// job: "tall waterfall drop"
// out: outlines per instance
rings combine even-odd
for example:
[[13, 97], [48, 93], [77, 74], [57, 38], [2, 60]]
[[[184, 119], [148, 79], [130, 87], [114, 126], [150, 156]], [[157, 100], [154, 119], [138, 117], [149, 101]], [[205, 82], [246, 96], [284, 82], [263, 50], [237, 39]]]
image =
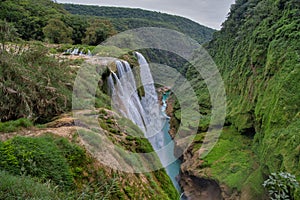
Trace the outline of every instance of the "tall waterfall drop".
[[179, 174], [180, 164], [178, 160], [174, 162], [174, 146], [173, 142], [168, 132], [169, 130], [169, 120], [165, 113], [166, 99], [164, 95], [162, 109], [159, 104], [158, 97], [156, 92], [152, 75], [148, 63], [141, 53], [136, 52], [136, 54], [140, 68], [140, 76], [142, 85], [144, 89], [144, 95], [140, 98], [137, 91], [138, 86], [137, 86], [134, 75], [130, 66], [127, 61], [116, 61], [117, 73], [112, 72], [108, 79], [108, 85], [110, 88], [112, 96], [113, 108], [125, 117], [129, 119], [137, 125], [143, 132], [145, 136], [150, 142], [153, 148], [156, 152], [162, 164], [165, 168], [175, 187], [180, 190], [178, 183], [175, 178]]

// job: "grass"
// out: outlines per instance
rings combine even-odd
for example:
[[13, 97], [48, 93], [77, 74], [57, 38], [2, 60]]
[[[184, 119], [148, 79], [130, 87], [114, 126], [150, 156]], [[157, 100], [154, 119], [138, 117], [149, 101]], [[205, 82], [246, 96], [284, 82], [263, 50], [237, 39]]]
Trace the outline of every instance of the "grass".
[[[34, 179], [28, 176], [24, 176], [12, 175], [4, 171], [0, 171], [0, 180], [6, 180], [0, 182], [0, 199], [15, 200], [15, 199], [30, 200], [58, 200], [62, 199], [69, 200], [78, 199], [76, 200], [91, 199], [114, 199], [119, 198], [114, 194], [118, 194], [118, 187], [115, 176], [108, 180], [98, 184], [92, 183], [88, 183], [81, 190], [63, 191], [59, 190], [57, 186], [54, 185], [49, 181], [45, 183], [41, 183]], [[105, 178], [102, 174], [100, 178]]]
[[209, 167], [212, 177], [216, 179], [225, 184], [231, 188], [235, 188], [239, 191], [241, 191], [243, 185], [252, 171], [253, 171], [254, 159], [252, 152], [250, 148], [251, 140], [245, 137], [240, 135], [235, 129], [231, 128], [225, 128], [219, 140], [215, 146], [212, 150], [204, 159], [204, 163], [203, 167]]
[[59, 195], [57, 195], [57, 194], [54, 187], [49, 187], [49, 185], [36, 182], [35, 180], [29, 177], [25, 176], [20, 176], [12, 175], [4, 171], [0, 171], [0, 199], [14, 200], [17, 199], [37, 199], [46, 200], [59, 199]]
[[27, 128], [33, 126], [33, 124], [29, 119], [23, 118], [19, 118], [21, 119], [15, 120], [4, 122], [0, 122], [0, 132], [13, 132], [18, 130], [22, 128], [22, 127]]
[[123, 129], [121, 130], [127, 133], [129, 137], [127, 138], [134, 137], [143, 137], [144, 135], [144, 134], [139, 127], [136, 126], [133, 122], [126, 118], [121, 118], [117, 121]]
[[265, 192], [264, 188], [262, 186], [264, 179], [263, 174], [261, 168], [259, 168], [257, 169], [251, 173], [245, 182], [242, 187], [242, 191], [245, 191], [248, 195], [247, 199], [255, 200], [257, 199], [261, 199]]
[[97, 149], [101, 149], [102, 141], [101, 137], [100, 135], [93, 131], [89, 131], [81, 129], [79, 129], [78, 132], [81, 138], [94, 148]]
[[29, 175], [33, 177], [39, 177], [40, 180], [44, 182], [51, 179], [54, 184], [58, 185], [62, 188], [67, 189], [74, 187], [74, 182], [72, 176], [71, 170], [67, 160], [64, 156], [63, 152], [59, 148], [54, 142], [54, 138], [49, 136], [45, 136], [36, 138], [32, 138], [20, 137], [18, 136], [14, 138], [0, 143], [0, 165], [1, 169], [16, 175], [24, 174]]
[[161, 187], [167, 196], [166, 199], [168, 198], [174, 200], [179, 199], [179, 194], [175, 187], [173, 185], [170, 178], [166, 173], [165, 169], [161, 169], [154, 172], [155, 177], [158, 181], [159, 186]]
[[23, 137], [17, 137], [0, 143], [0, 167], [2, 171], [0, 171], [0, 199], [91, 199], [114, 199], [116, 195], [120, 195], [117, 190], [118, 186], [117, 180], [114, 174], [107, 176], [101, 169], [97, 168], [93, 165], [93, 161], [91, 157], [87, 155], [85, 150], [76, 144], [70, 143], [67, 139], [49, 134], [37, 138]]

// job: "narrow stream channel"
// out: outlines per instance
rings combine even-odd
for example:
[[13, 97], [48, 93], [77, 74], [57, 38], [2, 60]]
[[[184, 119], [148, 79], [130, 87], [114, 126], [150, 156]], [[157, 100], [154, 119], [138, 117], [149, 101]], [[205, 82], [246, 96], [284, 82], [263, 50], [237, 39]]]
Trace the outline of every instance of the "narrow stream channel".
[[172, 144], [171, 152], [167, 152], [170, 154], [166, 155], [167, 156], [172, 157], [170, 158], [176, 160], [176, 161], [165, 167], [166, 171], [170, 178], [171, 178], [172, 182], [179, 192], [180, 193], [181, 193], [181, 189], [178, 182], [177, 182], [176, 178], [179, 174], [180, 170], [180, 164], [181, 164], [180, 160], [175, 158], [174, 155], [174, 143], [169, 133], [170, 127], [170, 118], [166, 113], [167, 103], [167, 99], [168, 99], [170, 95], [170, 91], [168, 91], [164, 93], [162, 97], [162, 104], [161, 109], [162, 115], [166, 117], [166, 122], [164, 125], [162, 132], [163, 132], [164, 140], [164, 146], [170, 143]]

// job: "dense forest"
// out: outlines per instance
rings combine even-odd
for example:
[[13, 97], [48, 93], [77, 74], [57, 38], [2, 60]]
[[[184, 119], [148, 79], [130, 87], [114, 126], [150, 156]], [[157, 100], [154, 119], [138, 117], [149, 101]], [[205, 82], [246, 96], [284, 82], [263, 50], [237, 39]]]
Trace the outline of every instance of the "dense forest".
[[202, 43], [210, 39], [214, 30], [198, 24], [190, 20], [181, 17], [148, 11], [142, 10], [128, 9], [112, 8], [93, 6], [88, 6], [67, 4], [63, 5], [47, 0], [36, 1], [30, 0], [20, 1], [6, 0], [0, 2], [1, 8], [0, 20], [3, 20], [11, 24], [16, 30], [19, 37], [24, 40], [31, 40], [48, 41], [52, 43], [68, 43], [79, 44], [98, 45], [107, 38], [119, 32], [134, 28], [149, 26], [161, 27], [168, 28], [180, 31], [189, 35], [193, 38]]
[[64, 4], [64, 8], [71, 13], [74, 14], [86, 16], [98, 16], [106, 19], [109, 18], [117, 31], [124, 31], [130, 29], [142, 27], [160, 27], [172, 29], [179, 31], [186, 34], [200, 43], [203, 43], [211, 39], [212, 34], [214, 31], [213, 29], [203, 26], [186, 18], [181, 17], [162, 13], [158, 12], [150, 11], [140, 9], [126, 8], [106, 7], [92, 6], [82, 5]]
[[16, 29], [17, 34], [21, 39], [26, 41], [30, 40], [47, 41], [54, 43], [65, 43], [97, 45], [103, 41], [108, 37], [116, 33], [116, 32], [109, 20], [101, 20], [95, 17], [84, 18], [72, 15], [59, 4], [46, 0], [37, 1], [29, 0], [23, 1], [19, 0], [15, 1], [10, 0], [0, 1], [1, 9], [0, 19], [7, 22]]

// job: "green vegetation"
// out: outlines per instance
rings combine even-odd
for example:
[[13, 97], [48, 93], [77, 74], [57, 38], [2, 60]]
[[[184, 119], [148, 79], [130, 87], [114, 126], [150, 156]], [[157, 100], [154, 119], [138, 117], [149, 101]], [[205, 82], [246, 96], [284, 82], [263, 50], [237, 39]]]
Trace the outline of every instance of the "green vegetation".
[[[143, 137], [143, 132], [132, 122], [128, 119], [124, 118], [119, 118], [115, 119], [110, 117], [108, 117], [108, 113], [103, 110], [100, 110], [99, 121], [100, 119], [100, 124], [105, 121], [106, 126], [104, 128], [112, 134], [110, 138], [115, 144], [120, 145], [121, 148], [134, 153], [150, 153], [154, 151], [151, 145], [147, 139]], [[155, 188], [152, 188], [160, 192], [162, 196], [159, 198], [168, 199], [178, 199], [178, 193], [172, 183], [165, 170], [161, 168], [160, 170], [154, 171], [152, 176], [148, 176], [149, 181], [155, 184]], [[123, 150], [119, 150], [123, 158], [127, 159], [128, 164], [138, 165], [146, 161], [147, 164], [154, 164], [158, 165], [159, 160], [157, 156], [153, 156], [147, 155], [127, 158], [127, 156]], [[129, 188], [127, 188], [127, 192], [131, 193], [130, 192]], [[125, 140], [120, 138], [124, 137], [125, 135]], [[113, 132], [112, 129], [118, 130]], [[157, 181], [153, 181], [154, 178]]]
[[38, 1], [30, 0], [6, 0], [0, 2], [1, 11], [0, 18], [2, 20], [6, 19], [8, 22], [12, 23], [16, 28], [22, 39], [27, 40], [43, 40], [44, 36], [42, 28], [46, 26], [49, 19], [57, 18], [68, 13], [59, 5], [49, 0], [42, 0]]
[[0, 53], [1, 53], [7, 50], [5, 49], [7, 41], [8, 42], [11, 42], [18, 38], [17, 35], [18, 37], [17, 31], [13, 25], [4, 20], [0, 20], [0, 42], [1, 44], [0, 49]]
[[75, 76], [74, 71], [69, 67], [70, 63], [69, 61], [60, 61], [52, 57], [47, 55], [48, 49], [41, 44], [33, 43], [28, 43], [24, 46], [18, 45], [14, 46], [10, 45], [6, 45], [5, 48], [11, 48], [10, 52], [5, 51], [0, 54], [0, 97], [1, 95], [0, 110], [1, 114], [0, 119], [2, 121], [13, 120], [20, 118], [28, 118], [34, 121], [44, 122], [50, 120], [52, 117], [71, 109], [71, 98], [72, 88], [71, 83]]
[[[105, 110], [100, 110], [99, 121], [100, 127], [109, 132], [110, 138], [114, 144], [116, 144], [128, 151], [136, 153], [150, 153], [154, 151], [151, 145], [147, 139], [148, 138], [144, 138], [144, 134], [133, 122], [126, 118], [119, 118], [109, 117]], [[156, 162], [158, 161], [154, 161], [152, 162]]]
[[55, 200], [64, 199], [68, 200], [79, 199], [100, 199], [115, 198], [119, 196], [112, 197], [112, 193], [117, 193], [116, 190], [117, 186], [115, 177], [104, 183], [98, 183], [98, 185], [86, 185], [82, 190], [78, 191], [59, 191], [57, 187], [52, 185], [50, 181], [43, 183], [39, 183], [34, 179], [28, 176], [15, 176], [10, 174], [6, 172], [0, 171], [0, 176], [1, 180], [5, 180], [0, 183], [0, 198], [10, 200], [19, 199], [34, 200], [32, 199], [49, 200]]
[[[161, 169], [154, 172], [155, 177], [158, 181], [157, 182], [162, 189], [166, 192], [166, 199], [168, 198], [172, 200], [175, 199], [179, 199], [179, 195], [177, 191], [173, 185], [173, 184], [170, 179], [166, 173], [164, 169]], [[172, 187], [169, 186], [172, 185]]]
[[[72, 175], [66, 159], [63, 153], [55, 143], [54, 138], [45, 136], [38, 138], [30, 138], [16, 137], [10, 140], [5, 141], [0, 144], [0, 153], [1, 151], [0, 163], [1, 169], [16, 175], [24, 174], [40, 178], [40, 180], [44, 182], [51, 179], [54, 184], [59, 186], [63, 188], [69, 188], [74, 187], [74, 183], [72, 179]], [[77, 156], [75, 153], [73, 156]]]
[[49, 23], [43, 28], [43, 32], [46, 38], [50, 40], [50, 42], [55, 43], [72, 43], [71, 36], [72, 38], [72, 28], [66, 26], [61, 20], [57, 19], [51, 19], [47, 22]]
[[[49, 49], [40, 42], [22, 42], [17, 44], [9, 42], [10, 29], [13, 26], [4, 21], [2, 24], [5, 31], [2, 32], [3, 40], [1, 41], [0, 60], [0, 94], [2, 98], [0, 103], [1, 121], [15, 120], [21, 118], [27, 118], [33, 122], [42, 123], [47, 122], [58, 115], [71, 110], [71, 104], [73, 88], [73, 84], [75, 79], [78, 68], [71, 65], [80, 66], [85, 62], [81, 57], [73, 60], [66, 59], [62, 57], [56, 57], [52, 55], [53, 49]], [[96, 107], [109, 107], [110, 101], [108, 97], [98, 88], [95, 95], [95, 101], [94, 103]], [[56, 52], [61, 52], [68, 48], [72, 48], [72, 45], [62, 45], [57, 47]], [[80, 45], [76, 47], [82, 49], [92, 49], [90, 46]], [[101, 77], [98, 78], [100, 83]], [[98, 73], [102, 73], [100, 69]]]
[[8, 200], [17, 199], [49, 199], [47, 200], [54, 199], [58, 199], [58, 195], [55, 194], [55, 189], [54, 187], [50, 187], [46, 184], [38, 183], [33, 179], [29, 177], [23, 176], [15, 176], [8, 173], [4, 171], [0, 171], [0, 179], [6, 181], [1, 181], [0, 186], [0, 199], [10, 199]]
[[19, 119], [14, 121], [0, 122], [0, 132], [4, 132], [4, 133], [17, 131], [18, 130], [23, 127], [26, 128], [33, 126], [32, 122], [29, 120], [25, 118], [21, 118]]
[[137, 9], [101, 7], [65, 4], [63, 5], [55, 3], [50, 0], [40, 0], [42, 1], [27, 0], [23, 1], [19, 0], [6, 0], [0, 2], [0, 20], [6, 21], [15, 27], [15, 32], [25, 41], [31, 40], [48, 41], [52, 43], [68, 43], [79, 44], [98, 45], [109, 37], [119, 32], [130, 29], [148, 26], [149, 27], [161, 27], [173, 29], [187, 34], [201, 43], [205, 42], [211, 39], [214, 30], [200, 25], [192, 21], [182, 17]]
[[[105, 109], [100, 109], [98, 113], [93, 113], [98, 115], [99, 128], [93, 128], [90, 130], [80, 129], [78, 133], [85, 143], [88, 150], [98, 157], [100, 154], [105, 153], [107, 158], [117, 158], [119, 163], [125, 168], [148, 169], [147, 167], [155, 166], [156, 167], [161, 165], [156, 154], [135, 154], [138, 153], [153, 153], [153, 148], [147, 139], [143, 137], [143, 133], [136, 125], [126, 118], [121, 118], [112, 111]], [[124, 180], [119, 180], [122, 184], [119, 192], [129, 198], [136, 199], [176, 199], [179, 195], [176, 189], [167, 175], [164, 169], [153, 172], [138, 174], [119, 172], [120, 176], [131, 177]], [[99, 159], [103, 159], [101, 155]]]
[[115, 177], [108, 177], [100, 170], [94, 167], [92, 159], [86, 154], [85, 150], [75, 144], [70, 143], [68, 140], [48, 134], [40, 137], [34, 138], [17, 137], [0, 143], [0, 149], [1, 153], [0, 162], [1, 170], [0, 174], [1, 180], [6, 180], [0, 182], [0, 199], [82, 199], [115, 198], [117, 185]]
[[225, 82], [227, 92], [228, 104], [228, 120], [240, 133], [254, 138], [253, 143], [253, 150], [259, 158], [263, 170], [263, 174], [267, 175], [274, 172], [283, 171], [296, 175], [298, 181], [300, 180], [299, 155], [298, 147], [300, 143], [299, 129], [300, 117], [299, 119], [300, 91], [299, 84], [300, 70], [299, 59], [300, 53], [298, 48], [299, 44], [298, 29], [300, 24], [299, 13], [300, 6], [298, 1], [280, 1], [263, 0], [259, 1], [238, 1], [231, 9], [231, 14], [227, 21], [223, 24], [223, 29], [216, 35], [216, 39], [209, 43], [208, 47], [221, 71]]
[[[181, 32], [201, 43], [209, 41], [212, 37], [214, 30], [203, 26], [186, 18], [155, 12], [138, 9], [107, 7], [91, 6], [83, 5], [63, 4], [64, 8], [71, 13], [78, 17], [90, 20], [90, 28], [87, 28], [83, 35], [82, 43], [93, 45], [97, 45], [110, 36], [123, 31], [144, 27], [157, 27], [166, 28]], [[139, 51], [147, 57], [149, 62], [164, 64], [175, 67], [177, 69], [181, 72], [187, 69], [182, 67], [187, 61], [173, 53], [156, 49], [144, 49]], [[123, 38], [119, 43], [123, 44], [128, 47], [135, 41], [129, 36]], [[103, 52], [103, 47], [97, 49], [101, 52]], [[143, 94], [143, 91], [139, 90], [139, 94]], [[109, 49], [109, 51], [114, 51], [114, 49]], [[97, 21], [97, 23], [93, 23], [93, 21]], [[95, 54], [98, 52], [96, 48]], [[119, 42], [113, 41], [117, 43]]]
[[[80, 17], [72, 15], [65, 10], [62, 5], [55, 3], [50, 0], [42, 0], [40, 1], [28, 0], [22, 1], [6, 0], [0, 2], [0, 20], [5, 20], [14, 26], [20, 38], [27, 41], [31, 40], [48, 41], [52, 43], [61, 43], [88, 44], [97, 45], [103, 41], [108, 37], [115, 33], [114, 29], [108, 20], [101, 20], [96, 17], [88, 17], [84, 19]], [[95, 22], [101, 21], [95, 28]]]
[[[227, 109], [226, 126], [231, 126], [230, 130], [237, 129], [229, 134], [233, 141], [221, 139], [211, 153], [203, 160], [217, 180], [226, 184], [239, 190], [246, 199], [260, 199], [264, 197], [265, 190], [259, 189], [264, 179], [271, 173], [285, 171], [296, 176], [297, 181], [300, 181], [299, 155], [300, 134], [300, 119], [299, 115], [300, 95], [300, 75], [299, 28], [300, 20], [299, 15], [300, 5], [298, 0], [285, 1], [261, 0], [237, 0], [232, 7], [228, 18], [223, 24], [221, 31], [215, 33], [213, 40], [205, 45], [218, 67], [224, 80], [227, 97]], [[200, 109], [205, 119], [209, 119], [211, 106], [208, 92], [203, 81], [191, 66], [187, 70], [186, 76], [194, 87], [199, 101]], [[259, 167], [251, 168], [252, 161], [248, 159], [253, 153], [257, 159]], [[209, 120], [203, 120], [199, 127], [199, 132], [206, 131]], [[240, 141], [235, 139], [245, 136], [252, 142], [240, 145]], [[228, 146], [233, 146], [237, 154], [233, 153], [236, 157], [226, 154]], [[293, 191], [291, 196], [298, 195], [297, 191]], [[226, 155], [221, 157], [221, 152]], [[176, 106], [175, 115], [178, 110]], [[244, 185], [240, 183], [246, 181]]]
[[212, 177], [224, 183], [231, 188], [241, 191], [241, 190], [249, 175], [253, 170], [256, 158], [252, 153], [250, 148], [251, 140], [245, 137], [240, 135], [237, 131], [232, 128], [230, 129], [224, 129], [218, 142], [212, 150], [204, 159], [204, 163], [199, 167], [208, 168]]
[[[0, 142], [0, 179], [5, 181], [0, 181], [0, 199], [149, 199], [178, 199], [178, 193], [164, 170], [143, 174], [129, 174], [113, 171], [109, 167], [104, 166], [93, 157], [83, 148], [76, 143], [80, 141], [88, 145], [101, 149], [102, 139], [97, 128], [88, 130], [84, 128], [76, 134], [71, 132], [70, 140], [49, 133], [36, 137], [11, 137], [10, 132], [23, 133], [23, 129], [30, 128], [32, 135], [53, 129], [55, 133], [67, 127], [51, 128], [43, 123], [49, 122], [59, 115], [70, 111], [73, 91], [73, 84], [79, 65], [82, 68], [90, 66], [81, 57], [73, 60], [58, 54], [63, 52], [67, 49], [79, 48], [86, 53], [107, 38], [117, 33], [115, 20], [94, 16], [83, 17], [70, 14], [59, 5], [49, 0], [36, 1], [30, 0], [20, 1], [6, 0], [0, 2], [0, 94], [1, 98], [0, 109], [0, 133], [12, 139]], [[132, 123], [125, 119], [114, 118], [103, 109], [99, 119], [99, 124], [103, 131], [116, 146], [135, 153], [144, 153], [153, 152], [153, 148], [146, 138], [140, 137], [144, 134]], [[106, 83], [102, 80], [107, 72], [107, 66], [91, 66], [98, 73], [97, 88], [93, 103], [96, 108], [110, 108], [110, 100], [103, 89]], [[157, 156], [131, 157], [124, 151], [119, 151], [121, 158], [121, 162], [143, 166], [148, 161], [152, 165], [160, 163]], [[88, 80], [96, 74], [94, 70], [82, 75], [81, 85], [73, 92], [83, 91], [87, 87], [91, 86]], [[137, 61], [135, 57], [124, 50], [116, 49], [123, 52], [121, 58], [130, 62], [133, 66], [137, 66]], [[83, 98], [78, 104], [74, 104], [75, 108], [90, 102], [88, 98]], [[112, 49], [98, 48], [94, 52], [105, 54]], [[211, 36], [212, 30], [208, 28], [204, 35]], [[47, 42], [60, 44], [46, 44], [39, 41]], [[37, 128], [32, 126], [38, 122]], [[194, 26], [198, 26], [195, 22]]]
[[[300, 180], [299, 158], [300, 154], [300, 108], [300, 66], [299, 37], [300, 21], [299, 14], [300, 6], [298, 0], [238, 0], [231, 8], [230, 14], [224, 23], [221, 31], [215, 33], [213, 40], [205, 45], [219, 68], [226, 87], [228, 106], [226, 127], [214, 149], [194, 169], [202, 175], [211, 177], [239, 192], [246, 199], [263, 199], [267, 193], [263, 189], [262, 184], [269, 174], [275, 173], [264, 185], [282, 186], [290, 184], [275, 174], [282, 171], [295, 175], [293, 184]], [[109, 37], [121, 31], [147, 26], [170, 28], [188, 35], [201, 43], [209, 41], [214, 31], [184, 18], [170, 15], [136, 9], [73, 5], [68, 4], [60, 5], [48, 0], [5, 0], [0, 2], [0, 114], [0, 133], [7, 133], [30, 127], [36, 122], [41, 123], [47, 122], [57, 115], [70, 111], [74, 80], [77, 69], [70, 65], [81, 65], [85, 60], [79, 59], [72, 61], [51, 55], [75, 47], [70, 44], [78, 44], [82, 50], [93, 49], [89, 45], [97, 45]], [[100, 165], [81, 147], [62, 138], [48, 135], [34, 138], [16, 137], [0, 143], [0, 179], [8, 181], [0, 181], [0, 199], [97, 199], [101, 198], [114, 199], [136, 198], [141, 199], [174, 199], [179, 196], [163, 169], [153, 173], [136, 175], [113, 172]], [[184, 65], [186, 61], [167, 52], [152, 50], [140, 50], [153, 62], [168, 64], [176, 68], [187, 77], [197, 94], [202, 116], [197, 135], [194, 140], [191, 153], [196, 153], [200, 148], [204, 137], [203, 133], [209, 128], [211, 106], [208, 91], [203, 80], [191, 65]], [[101, 110], [99, 120], [100, 130], [117, 146], [131, 152], [144, 153], [153, 151], [151, 146], [136, 126], [127, 120], [113, 117], [111, 113]], [[108, 69], [101, 66], [92, 66], [93, 70], [83, 75], [81, 84], [75, 92], [85, 91], [84, 88], [92, 86], [88, 81], [97, 70], [99, 79], [105, 79]], [[96, 107], [110, 108], [110, 99], [105, 93], [106, 82], [97, 81], [96, 97], [94, 103]], [[79, 136], [91, 146], [101, 149], [102, 139], [96, 129], [79, 131]], [[105, 55], [109, 52], [124, 54], [122, 58], [136, 66], [136, 59], [123, 49], [101, 47], [94, 50], [100, 55]], [[143, 164], [143, 158], [126, 156], [126, 151], [117, 150], [126, 164]], [[180, 105], [175, 101], [172, 127], [178, 128], [181, 116]], [[284, 193], [295, 199], [300, 199], [300, 189], [283, 188]], [[52, 43], [71, 43], [49, 48], [38, 42], [23, 42], [32, 40], [45, 41]], [[90, 104], [88, 93], [74, 108]], [[158, 159], [144, 157], [154, 163]], [[277, 198], [274, 191], [269, 197]], [[132, 38], [126, 38], [125, 42], [130, 43]], [[139, 94], [143, 94], [142, 88]]]
[[299, 183], [297, 182], [296, 177], [288, 173], [284, 172], [279, 172], [281, 173], [272, 173], [269, 177], [264, 183], [263, 186], [268, 189], [269, 194], [271, 198], [271, 200], [292, 199], [295, 199], [292, 195], [297, 188], [299, 188]]
[[112, 23], [115, 28], [118, 32], [125, 31], [129, 29], [144, 27], [158, 27], [167, 28], [179, 31], [187, 35], [196, 40], [200, 43], [203, 43], [210, 40], [214, 30], [210, 28], [205, 27], [185, 18], [177, 16], [156, 12], [139, 9], [126, 8], [104, 7], [83, 5], [63, 4], [64, 8], [71, 13], [86, 16], [97, 16], [105, 19], [109, 19]]
[[114, 35], [116, 33], [110, 22], [108, 20], [104, 20], [94, 19], [92, 21], [91, 19], [90, 25], [87, 29], [85, 33], [86, 36], [85, 37], [82, 41], [83, 41], [83, 43], [90, 45], [94, 45], [94, 46], [98, 45], [102, 42], [107, 38]]

